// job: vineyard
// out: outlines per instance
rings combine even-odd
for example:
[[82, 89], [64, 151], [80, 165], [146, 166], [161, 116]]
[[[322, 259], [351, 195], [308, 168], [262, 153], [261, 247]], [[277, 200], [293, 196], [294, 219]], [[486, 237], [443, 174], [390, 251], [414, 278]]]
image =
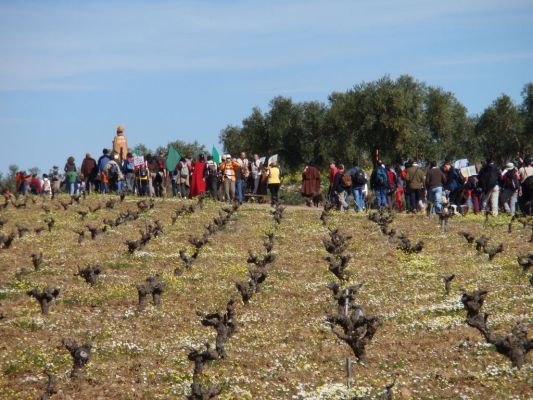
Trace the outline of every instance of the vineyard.
[[503, 399], [528, 399], [533, 397], [533, 339], [528, 339], [528, 327], [533, 321], [533, 220], [505, 217], [487, 218], [470, 214], [462, 217], [391, 214], [386, 212], [340, 213], [330, 209], [282, 206], [274, 208], [259, 204], [230, 205], [201, 198], [189, 201], [90, 195], [85, 198], [60, 195], [51, 200], [38, 197], [7, 199], [0, 207], [0, 397], [7, 399], [375, 399]]

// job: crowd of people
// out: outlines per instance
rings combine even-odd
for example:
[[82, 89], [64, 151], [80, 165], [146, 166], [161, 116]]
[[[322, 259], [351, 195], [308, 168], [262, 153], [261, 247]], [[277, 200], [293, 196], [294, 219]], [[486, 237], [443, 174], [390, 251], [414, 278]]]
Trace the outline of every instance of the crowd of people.
[[156, 156], [149, 154], [144, 155], [142, 164], [136, 165], [133, 154], [128, 152], [122, 161], [119, 154], [103, 148], [102, 154], [96, 161], [88, 152], [78, 169], [74, 157], [68, 157], [62, 172], [56, 164], [51, 171], [40, 178], [35, 174], [30, 175], [23, 171], [16, 172], [16, 191], [21, 194], [35, 194], [50, 195], [63, 191], [73, 195], [83, 192], [90, 193], [94, 192], [105, 193], [113, 192], [126, 193], [142, 196], [166, 196], [168, 192], [185, 199], [194, 197], [207, 192], [213, 197], [222, 200], [243, 202], [246, 196], [258, 196], [270, 194], [272, 204], [277, 203], [280, 184], [280, 170], [275, 160], [267, 164], [256, 153], [250, 161], [243, 151], [238, 159], [229, 154], [223, 155], [222, 160], [215, 162], [212, 157], [200, 153], [195, 161], [190, 155], [181, 158], [173, 168], [168, 169], [165, 152], [161, 152]]
[[[427, 211], [429, 206], [432, 212], [439, 213], [445, 206], [457, 213], [464, 213], [470, 208], [474, 213], [489, 211], [496, 216], [501, 208], [513, 216], [518, 208], [524, 213], [533, 214], [533, 158], [518, 158], [500, 167], [490, 158], [483, 164], [477, 163], [471, 168], [466, 169], [472, 172], [464, 176], [461, 169], [455, 167], [451, 160], [447, 159], [439, 166], [432, 160], [425, 168], [419, 163], [410, 160], [400, 164], [385, 165], [380, 159], [376, 161], [370, 175], [355, 161], [348, 170], [344, 165], [331, 161], [329, 168], [329, 177], [328, 200], [336, 205], [342, 211], [349, 209], [351, 196], [356, 213], [365, 210], [371, 193], [373, 193], [373, 205], [378, 208], [383, 207], [413, 213]], [[304, 197], [316, 197], [320, 192], [320, 173], [316, 167], [309, 165], [304, 169], [301, 192]]]
[[[428, 206], [437, 214], [446, 206], [461, 214], [470, 209], [475, 213], [486, 210], [495, 215], [501, 210], [513, 215], [518, 209], [531, 215], [533, 206], [533, 158], [518, 158], [500, 166], [489, 158], [484, 164], [478, 163], [467, 169], [467, 176], [451, 160], [445, 159], [439, 166], [434, 160], [425, 165], [420, 162], [410, 161], [387, 165], [377, 159], [370, 174], [355, 160], [350, 167], [331, 161], [329, 167], [327, 200], [335, 204], [340, 211], [348, 210], [351, 203], [356, 212], [364, 211], [368, 206], [382, 207], [413, 213], [427, 210]], [[278, 203], [281, 175], [277, 160], [266, 161], [255, 153], [250, 161], [243, 151], [237, 159], [228, 154], [215, 161], [212, 157], [199, 154], [195, 161], [190, 155], [183, 157], [169, 168], [165, 152], [155, 155], [145, 154], [142, 163], [136, 163], [133, 154], [128, 152], [123, 160], [117, 152], [103, 149], [101, 156], [96, 160], [88, 153], [78, 168], [73, 157], [68, 158], [62, 171], [55, 164], [49, 173], [39, 176], [19, 171], [16, 176], [17, 192], [50, 195], [64, 190], [72, 195], [83, 191], [105, 193], [113, 192], [133, 194], [143, 196], [176, 196], [186, 199], [206, 193], [219, 200], [244, 202], [245, 198], [270, 194], [272, 204]], [[318, 166], [306, 165], [302, 175], [301, 195], [317, 204], [323, 202], [321, 175]]]

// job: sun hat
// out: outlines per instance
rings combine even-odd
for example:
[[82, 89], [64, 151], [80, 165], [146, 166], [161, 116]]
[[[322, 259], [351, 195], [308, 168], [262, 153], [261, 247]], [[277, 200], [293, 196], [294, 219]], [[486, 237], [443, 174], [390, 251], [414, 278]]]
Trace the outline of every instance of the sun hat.
[[514, 169], [515, 166], [514, 165], [512, 162], [510, 162], [506, 164], [506, 168], [507, 170], [511, 170]]

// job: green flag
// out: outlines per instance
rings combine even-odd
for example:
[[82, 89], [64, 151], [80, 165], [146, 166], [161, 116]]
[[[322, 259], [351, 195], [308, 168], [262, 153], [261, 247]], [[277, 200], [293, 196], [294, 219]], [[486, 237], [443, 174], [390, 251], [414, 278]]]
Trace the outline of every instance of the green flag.
[[221, 162], [220, 154], [219, 153], [215, 146], [213, 146], [212, 152], [213, 162], [214, 160], [217, 164]]
[[174, 171], [175, 168], [178, 162], [180, 161], [181, 157], [180, 153], [172, 146], [168, 146], [167, 157], [166, 156], [165, 168], [170, 171]]

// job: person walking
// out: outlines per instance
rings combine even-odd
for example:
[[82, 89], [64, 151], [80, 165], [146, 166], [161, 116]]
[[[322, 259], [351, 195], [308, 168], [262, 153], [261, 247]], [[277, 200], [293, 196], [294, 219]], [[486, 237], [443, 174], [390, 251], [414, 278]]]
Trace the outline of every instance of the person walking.
[[442, 210], [442, 198], [443, 188], [446, 183], [446, 178], [442, 170], [437, 167], [436, 161], [430, 161], [430, 168], [426, 175], [425, 182], [425, 186], [428, 194], [428, 198], [429, 202], [433, 205], [433, 212], [438, 213]]
[[64, 168], [68, 190], [70, 195], [73, 195], [78, 193], [76, 182], [78, 177], [78, 173], [76, 168], [75, 161], [74, 157], [70, 156], [67, 160]]
[[111, 159], [109, 155], [109, 150], [105, 148], [102, 150], [102, 154], [99, 158], [97, 162], [98, 168], [98, 175], [96, 179], [98, 179], [100, 183], [99, 185], [99, 189], [101, 193], [106, 193], [109, 191], [108, 182], [107, 176], [105, 176], [104, 169], [107, 164]]
[[352, 182], [352, 186], [350, 191], [354, 200], [354, 211], [357, 212], [363, 211], [365, 208], [365, 204], [363, 192], [365, 186], [367, 182], [366, 175], [364, 171], [359, 165], [358, 161], [354, 160], [352, 164], [352, 168], [346, 172], [351, 175]]
[[381, 160], [377, 160], [373, 171], [371, 175], [371, 187], [375, 194], [377, 208], [387, 207], [387, 197], [388, 181], [388, 177], [387, 172], [384, 165]]
[[504, 208], [507, 213], [514, 216], [516, 210], [516, 206], [518, 199], [518, 195], [520, 187], [520, 175], [515, 167], [514, 163], [511, 162], [506, 165], [506, 168], [502, 171], [502, 175], [501, 179], [503, 192], [504, 204]]
[[225, 197], [225, 201], [232, 202], [235, 198], [235, 189], [236, 183], [235, 168], [239, 167], [238, 163], [233, 161], [231, 155], [227, 154], [224, 162], [220, 164], [220, 169], [222, 176], [222, 181], [224, 185]]
[[253, 160], [251, 164], [251, 174], [253, 181], [253, 194], [257, 194], [261, 178], [262, 166], [259, 155], [256, 153], [254, 154], [253, 155]]
[[352, 186], [352, 180], [351, 176], [347, 171], [346, 173], [343, 164], [338, 164], [337, 172], [334, 177], [333, 186], [333, 194], [335, 198], [338, 209], [342, 212], [348, 209], [349, 205], [347, 201], [347, 193], [351, 190]]
[[321, 178], [320, 173], [317, 168], [310, 163], [308, 163], [304, 169], [302, 173], [302, 184], [300, 190], [301, 195], [305, 198], [312, 198], [320, 193], [321, 189]]
[[280, 176], [280, 170], [276, 162], [271, 162], [268, 168], [268, 187], [271, 194], [271, 206], [275, 206], [279, 200], [279, 191], [281, 183]]
[[329, 183], [328, 193], [328, 200], [333, 203], [337, 202], [336, 201], [335, 196], [333, 193], [333, 186], [334, 178], [337, 172], [338, 171], [334, 160], [331, 160], [329, 164], [329, 175], [328, 179]]
[[422, 192], [424, 185], [425, 177], [425, 173], [419, 166], [416, 162], [412, 162], [410, 167], [407, 168], [406, 175], [406, 184], [407, 186], [409, 199], [408, 204], [409, 207], [408, 212], [416, 213], [419, 208], [420, 201], [423, 200], [423, 196]]
[[213, 199], [217, 199], [217, 186], [218, 172], [218, 168], [217, 164], [213, 160], [213, 156], [207, 156], [207, 161], [205, 165], [204, 172], [204, 177], [206, 185], [206, 189], [210, 195]]
[[92, 158], [90, 153], [86, 153], [86, 155], [82, 163], [80, 170], [80, 177], [85, 184], [85, 189], [88, 193], [92, 193], [94, 189], [95, 179], [97, 175], [98, 167], [96, 160]]
[[520, 183], [519, 195], [520, 201], [520, 205], [523, 212], [530, 215], [533, 215], [533, 157], [529, 158], [526, 158], [522, 165], [519, 169]]
[[244, 183], [244, 177], [242, 167], [240, 163], [239, 163], [237, 159], [235, 159], [231, 160], [239, 166], [234, 166], [235, 178], [235, 196], [239, 204], [242, 204], [244, 199], [244, 191], [243, 187]]
[[244, 199], [244, 196], [245, 192], [249, 192], [248, 181], [249, 183], [250, 171], [250, 164], [249, 160], [248, 160], [245, 152], [241, 152], [240, 157], [237, 161], [239, 164], [241, 168], [242, 179], [240, 197]]
[[500, 187], [499, 185], [500, 177], [500, 173], [493, 160], [488, 158], [486, 163], [481, 170], [479, 176], [479, 182], [483, 191], [482, 204], [482, 210], [486, 212], [490, 201], [490, 208], [493, 216], [498, 216], [498, 207]]
[[187, 199], [189, 195], [190, 179], [191, 172], [188, 164], [186, 159], [182, 157], [176, 166], [175, 171], [176, 177], [176, 181], [178, 188], [180, 194], [183, 199]]
[[198, 161], [194, 162], [193, 172], [191, 182], [191, 187], [190, 194], [191, 198], [192, 198], [204, 193], [206, 191], [205, 172], [205, 156], [203, 153], [199, 155]]
[[134, 194], [135, 182], [135, 177], [134, 158], [132, 154], [128, 152], [121, 166], [122, 174], [124, 175], [125, 183], [125, 188], [130, 194]]

